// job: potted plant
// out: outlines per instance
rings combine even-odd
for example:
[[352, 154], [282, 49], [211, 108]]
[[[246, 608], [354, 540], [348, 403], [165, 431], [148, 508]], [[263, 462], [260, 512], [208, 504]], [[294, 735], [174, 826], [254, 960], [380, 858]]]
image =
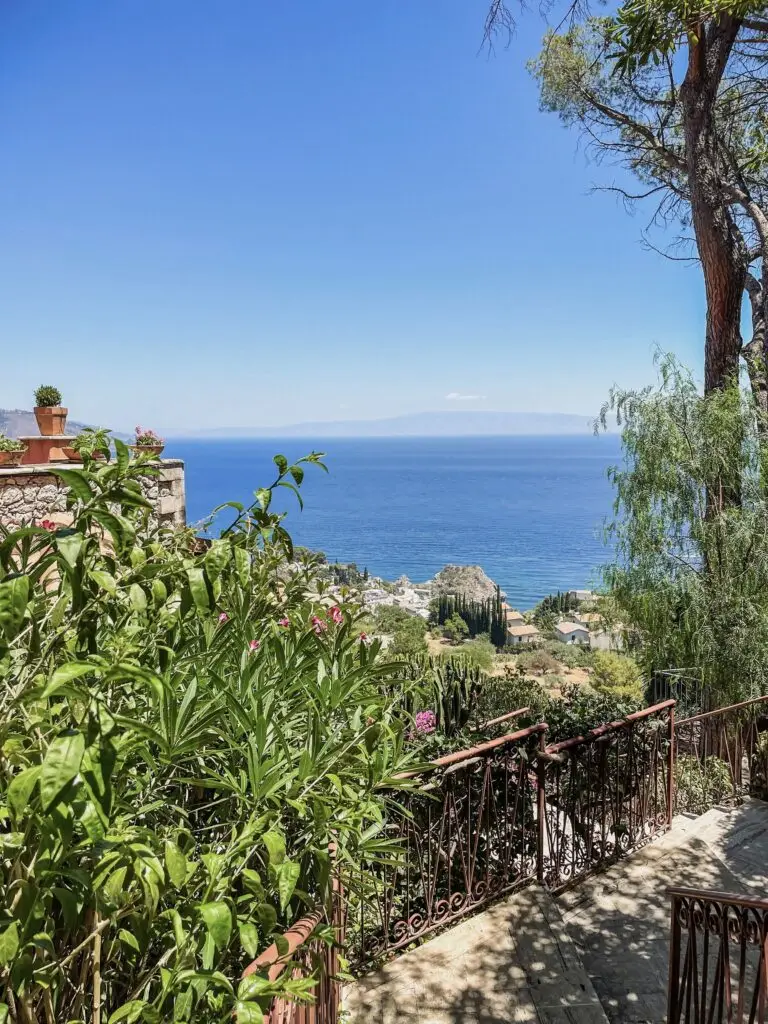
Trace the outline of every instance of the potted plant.
[[0, 466], [18, 466], [23, 456], [27, 449], [27, 445], [21, 441], [13, 438], [8, 438], [0, 431]]
[[83, 462], [89, 459], [108, 459], [110, 455], [110, 446], [111, 442], [110, 431], [105, 428], [97, 428], [85, 427], [73, 440], [71, 445], [62, 449], [67, 458], [73, 461]]
[[135, 437], [134, 444], [130, 446], [135, 455], [144, 455], [157, 458], [162, 452], [164, 448], [164, 440], [150, 429], [144, 428], [138, 425], [135, 429]]
[[60, 405], [62, 397], [60, 391], [52, 386], [41, 386], [35, 392], [35, 404], [34, 413], [41, 435], [46, 436], [60, 435], [64, 434], [68, 410]]

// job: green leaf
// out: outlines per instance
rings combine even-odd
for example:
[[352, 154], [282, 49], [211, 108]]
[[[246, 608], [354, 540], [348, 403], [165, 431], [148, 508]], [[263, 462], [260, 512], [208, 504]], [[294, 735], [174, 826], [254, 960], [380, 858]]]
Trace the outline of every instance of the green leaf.
[[117, 592], [117, 584], [113, 576], [106, 571], [98, 570], [91, 570], [89, 573], [90, 578], [100, 587], [114, 597]]
[[161, 607], [167, 599], [168, 593], [167, 589], [163, 581], [158, 578], [152, 580], [151, 588], [153, 603], [156, 608]]
[[55, 543], [58, 551], [64, 560], [71, 568], [75, 568], [84, 544], [84, 539], [83, 535], [73, 530], [59, 531], [55, 534]]
[[141, 952], [139, 943], [136, 937], [130, 932], [124, 929], [119, 929], [118, 936], [123, 943], [137, 952]]
[[239, 921], [238, 925], [240, 941], [243, 948], [250, 957], [255, 957], [259, 946], [259, 936], [257, 927], [252, 921]]
[[17, 635], [22, 625], [29, 597], [30, 581], [27, 576], [17, 576], [11, 578], [7, 578], [0, 583], [0, 627], [9, 641], [13, 640]]
[[60, 478], [68, 489], [79, 499], [84, 503], [88, 503], [96, 496], [90, 485], [84, 472], [80, 470], [61, 469], [54, 466], [50, 466], [49, 471]]
[[274, 831], [268, 831], [262, 836], [262, 840], [268, 852], [269, 861], [270, 867], [277, 867], [285, 860], [286, 848], [284, 837]]
[[280, 898], [281, 910], [284, 911], [289, 903], [297, 884], [300, 873], [300, 865], [296, 862], [286, 859], [280, 865], [278, 872], [278, 889]]
[[165, 865], [169, 879], [176, 889], [180, 889], [185, 885], [187, 874], [187, 861], [185, 856], [181, 849], [172, 841], [166, 839], [165, 844]]
[[14, 959], [19, 949], [19, 922], [14, 920], [0, 935], [0, 965], [6, 965]]
[[9, 1010], [8, 1006], [4, 1003], [0, 1003], [0, 1024], [6, 1024], [7, 1020], [8, 1020]]
[[28, 803], [41, 772], [41, 766], [37, 765], [23, 770], [13, 778], [8, 787], [7, 796], [7, 803], [16, 818], [20, 818]]
[[91, 514], [93, 519], [101, 525], [110, 535], [117, 549], [121, 550], [134, 540], [135, 533], [129, 522], [123, 517], [119, 516], [100, 508], [95, 508]]
[[259, 920], [262, 932], [267, 935], [272, 933], [276, 927], [277, 919], [277, 913], [274, 907], [266, 903], [262, 903], [256, 909], [256, 914]]
[[204, 556], [204, 565], [210, 579], [213, 580], [218, 578], [226, 567], [231, 557], [231, 548], [228, 542], [223, 539], [217, 539], [212, 542], [211, 546]]
[[43, 809], [45, 812], [52, 806], [63, 790], [79, 772], [85, 748], [85, 740], [83, 734], [78, 732], [69, 732], [55, 738], [51, 743], [43, 759], [40, 781], [40, 787]]
[[288, 461], [284, 455], [278, 454], [273, 457], [273, 462], [277, 467], [281, 475], [283, 475], [287, 472], [288, 468]]
[[204, 613], [210, 611], [210, 597], [204, 570], [200, 567], [194, 567], [187, 570], [187, 575], [193, 600], [198, 611]]
[[145, 612], [148, 604], [146, 594], [142, 587], [137, 583], [133, 583], [130, 587], [129, 592], [129, 597], [133, 610], [139, 613]]
[[130, 463], [130, 451], [127, 445], [121, 439], [115, 438], [113, 440], [115, 449], [116, 459], [116, 463], [120, 476], [124, 475]]
[[237, 1024], [262, 1024], [265, 1018], [265, 1014], [259, 1003], [251, 1001], [245, 1002], [238, 1000], [235, 1005], [235, 1016]]
[[209, 933], [217, 949], [221, 950], [226, 948], [230, 938], [232, 929], [232, 915], [229, 905], [221, 901], [216, 901], [201, 905], [200, 911]]
[[143, 1010], [147, 1004], [144, 1000], [131, 1000], [111, 1014], [108, 1020], [108, 1024], [117, 1024], [117, 1022], [124, 1021], [128, 1024], [132, 1024], [140, 1018]]

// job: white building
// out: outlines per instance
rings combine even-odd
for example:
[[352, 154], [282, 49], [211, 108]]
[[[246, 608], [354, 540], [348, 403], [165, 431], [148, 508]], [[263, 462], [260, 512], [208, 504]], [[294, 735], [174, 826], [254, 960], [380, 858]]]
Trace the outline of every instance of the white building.
[[518, 625], [524, 623], [524, 618], [521, 612], [504, 603], [502, 607], [505, 617], [507, 625]]
[[590, 590], [572, 590], [568, 592], [568, 597], [579, 602], [589, 602], [594, 600], [596, 595]]
[[588, 646], [590, 643], [590, 635], [588, 629], [582, 624], [578, 622], [568, 621], [563, 621], [556, 624], [555, 629], [556, 639], [565, 644], [579, 644]]
[[534, 625], [523, 623], [513, 623], [507, 627], [507, 635], [508, 643], [512, 645], [519, 645], [530, 644], [539, 642], [542, 638], [540, 631]]

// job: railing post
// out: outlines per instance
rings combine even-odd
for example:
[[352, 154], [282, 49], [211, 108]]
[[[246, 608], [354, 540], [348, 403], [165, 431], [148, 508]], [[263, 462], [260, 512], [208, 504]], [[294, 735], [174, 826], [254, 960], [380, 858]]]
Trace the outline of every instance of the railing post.
[[675, 763], [675, 703], [669, 708], [668, 733], [668, 746], [669, 750], [668, 757], [667, 803], [667, 825], [671, 828], [674, 810], [675, 795], [675, 783], [674, 779]]
[[544, 885], [544, 850], [546, 819], [546, 801], [545, 778], [546, 763], [543, 754], [546, 746], [547, 734], [543, 730], [539, 736], [539, 741], [536, 773], [537, 787], [537, 880], [540, 885]]
[[681, 928], [679, 917], [678, 896], [671, 895], [671, 913], [669, 963], [668, 994], [667, 1024], [677, 1024], [678, 1018], [678, 1007], [679, 997]]

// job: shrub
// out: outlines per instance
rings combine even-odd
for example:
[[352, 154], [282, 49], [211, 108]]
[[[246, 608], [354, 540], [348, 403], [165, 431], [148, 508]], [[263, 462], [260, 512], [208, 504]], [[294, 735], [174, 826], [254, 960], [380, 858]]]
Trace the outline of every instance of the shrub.
[[27, 447], [25, 443], [14, 438], [10, 438], [1, 432], [0, 433], [0, 451], [7, 452], [13, 452], [24, 451]]
[[520, 670], [547, 673], [556, 673], [560, 666], [559, 662], [549, 653], [544, 650], [537, 650], [535, 651], [526, 651], [517, 656], [517, 664]]
[[677, 810], [695, 813], [702, 813], [719, 803], [734, 791], [728, 764], [715, 756], [706, 757], [703, 761], [693, 755], [682, 755], [676, 759], [674, 771], [676, 790]]
[[589, 687], [565, 684], [560, 698], [551, 700], [546, 711], [550, 742], [556, 742], [582, 734], [604, 723], [622, 719], [642, 706], [642, 701], [624, 695], [596, 692]]
[[81, 457], [86, 458], [93, 457], [98, 454], [102, 454], [105, 458], [109, 458], [111, 440], [110, 431], [104, 428], [93, 428], [85, 427], [73, 440], [71, 446]]
[[478, 667], [484, 672], [488, 672], [493, 668], [496, 652], [495, 648], [489, 640], [476, 639], [462, 644], [458, 652], [443, 657], [450, 657]]
[[596, 691], [639, 701], [643, 700], [645, 689], [640, 669], [636, 662], [628, 656], [606, 651], [596, 651], [593, 656], [593, 673], [589, 683]]
[[381, 855], [382, 787], [407, 785], [393, 777], [414, 762], [405, 745], [402, 706], [386, 693], [408, 688], [380, 655], [380, 644], [361, 641], [352, 608], [317, 606], [314, 569], [285, 572], [293, 548], [281, 516], [271, 511], [272, 494], [283, 482], [300, 482], [305, 466], [321, 463], [315, 453], [291, 467], [278, 455], [278, 474], [208, 547], [198, 546], [192, 533], [150, 528], [151, 510], [139, 482], [152, 468], [133, 460], [118, 439], [113, 463], [55, 470], [66, 486], [71, 528], [0, 530], [0, 664], [6, 684], [0, 692], [0, 805], [4, 806], [3, 857], [0, 861], [0, 941], [4, 973], [0, 1016], [26, 1021], [189, 1021], [260, 1020], [274, 991], [303, 990], [289, 970], [273, 984], [262, 973], [240, 983], [241, 970], [311, 904], [328, 899], [331, 874], [328, 845], [333, 839], [342, 869]]
[[514, 710], [524, 707], [531, 707], [530, 713], [519, 720], [521, 726], [545, 719], [550, 705], [550, 698], [538, 681], [522, 678], [508, 671], [503, 677], [496, 676], [487, 678], [478, 695], [475, 716], [476, 723], [481, 727], [485, 723]]
[[544, 650], [551, 655], [561, 664], [570, 669], [590, 667], [593, 663], [594, 653], [588, 647], [575, 644], [564, 644], [556, 641], [545, 644]]
[[454, 614], [443, 622], [442, 632], [444, 636], [452, 642], [458, 644], [469, 635], [469, 628], [464, 620], [458, 614]]
[[35, 407], [60, 407], [62, 398], [61, 392], [56, 387], [45, 385], [37, 388], [34, 394]]

